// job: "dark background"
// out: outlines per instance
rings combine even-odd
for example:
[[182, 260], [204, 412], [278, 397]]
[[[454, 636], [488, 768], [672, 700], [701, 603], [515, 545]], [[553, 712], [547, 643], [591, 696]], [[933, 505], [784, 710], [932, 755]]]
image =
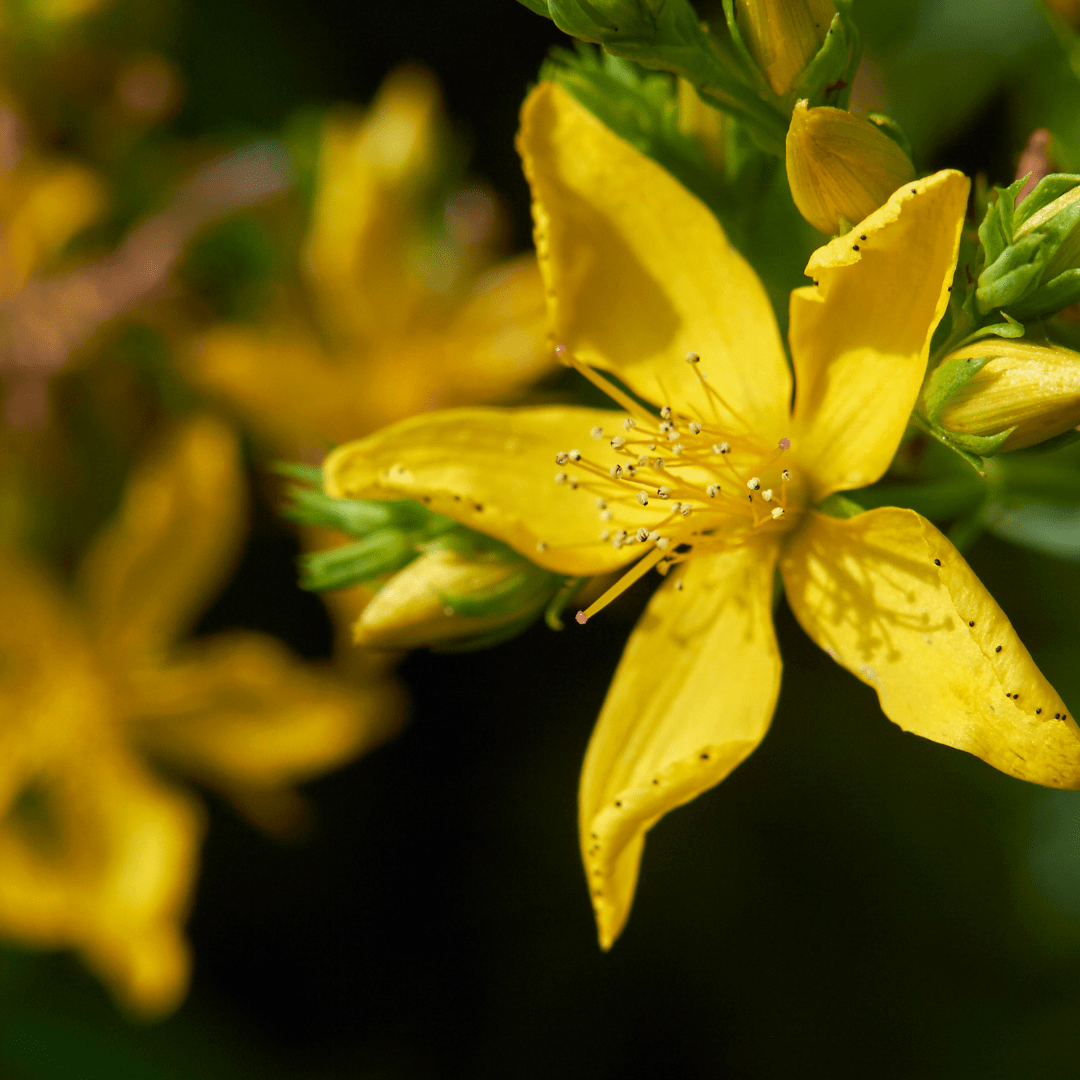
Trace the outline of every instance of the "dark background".
[[[1072, 1078], [1080, 1074], [1080, 798], [1023, 785], [962, 754], [904, 734], [881, 715], [874, 694], [814, 649], [781, 603], [777, 628], [786, 665], [780, 706], [763, 747], [722, 786], [666, 818], [649, 837], [633, 918], [610, 955], [599, 953], [578, 856], [575, 825], [577, 773], [590, 730], [623, 643], [646, 596], [639, 589], [587, 625], [556, 635], [541, 627], [491, 652], [460, 656], [412, 655], [400, 669], [416, 703], [411, 724], [395, 742], [306, 789], [319, 814], [312, 835], [293, 845], [267, 840], [214, 799], [191, 930], [197, 960], [192, 996], [175, 1017], [157, 1026], [131, 1026], [73, 959], [8, 951], [0, 955], [0, 1078], [257, 1077], [405, 1080], [438, 1077], [887, 1077]], [[511, 145], [519, 103], [558, 31], [513, 1], [368, 3], [202, 0], [181, 6], [171, 53], [189, 81], [179, 131], [227, 138], [274, 131], [299, 108], [370, 99], [387, 71], [404, 59], [424, 61], [443, 81], [451, 117], [473, 146], [472, 168], [510, 198], [518, 247], [528, 244], [528, 198]], [[1052, 47], [1030, 4], [863, 3], [858, 13], [873, 55], [899, 68], [892, 103], [926, 168], [946, 163], [1007, 182], [1042, 94], [1015, 74]], [[983, 538], [969, 557], [1065, 700], [1080, 701], [1077, 635], [1080, 570]], [[242, 566], [203, 626], [246, 625], [274, 631], [307, 656], [326, 655], [330, 629], [318, 601], [289, 586], [296, 544], [263, 506]], [[927, 40], [920, 13], [941, 8], [972, 21], [968, 39], [941, 28]]]

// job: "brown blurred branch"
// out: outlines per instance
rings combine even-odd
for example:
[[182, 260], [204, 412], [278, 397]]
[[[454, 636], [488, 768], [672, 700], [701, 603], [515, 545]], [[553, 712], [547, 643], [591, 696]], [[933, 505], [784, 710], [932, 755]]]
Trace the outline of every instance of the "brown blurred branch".
[[0, 376], [5, 381], [4, 420], [15, 427], [32, 427], [43, 422], [47, 406], [47, 382], [100, 327], [160, 288], [167, 280], [186, 244], [206, 225], [244, 207], [255, 205], [285, 191], [291, 182], [292, 162], [281, 143], [265, 142], [236, 150], [205, 165], [181, 187], [166, 208], [135, 226], [113, 253], [96, 262], [66, 275], [32, 281], [21, 293], [0, 303]]

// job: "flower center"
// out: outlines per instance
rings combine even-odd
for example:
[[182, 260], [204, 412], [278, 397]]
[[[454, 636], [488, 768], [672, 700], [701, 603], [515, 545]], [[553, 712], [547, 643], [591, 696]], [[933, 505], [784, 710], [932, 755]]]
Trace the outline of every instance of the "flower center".
[[694, 555], [740, 548], [761, 532], [786, 530], [803, 502], [785, 455], [792, 445], [786, 437], [771, 446], [744, 423], [710, 384], [695, 352], [685, 358], [696, 374], [701, 392], [699, 400], [666, 404], [656, 416], [559, 346], [556, 352], [627, 411], [625, 418], [613, 413], [613, 429], [593, 427], [583, 449], [572, 448], [556, 454], [555, 484], [581, 493], [580, 512], [597, 514], [597, 541], [619, 549], [640, 544], [644, 556], [590, 607], [576, 616], [582, 624], [655, 566], [662, 576]]

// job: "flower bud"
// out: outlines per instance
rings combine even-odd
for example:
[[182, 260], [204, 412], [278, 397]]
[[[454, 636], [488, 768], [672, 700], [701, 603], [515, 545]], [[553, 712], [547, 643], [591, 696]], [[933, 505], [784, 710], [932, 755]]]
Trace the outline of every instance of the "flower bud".
[[798, 77], [824, 44], [836, 10], [833, 0], [735, 0], [736, 21], [745, 43], [776, 94], [781, 97], [791, 90]]
[[510, 636], [535, 620], [562, 582], [562, 578], [519, 558], [436, 550], [421, 556], [391, 578], [367, 605], [354, 626], [354, 641], [365, 646], [395, 649], [445, 645], [449, 643], [491, 643], [495, 635]]
[[997, 198], [989, 207], [979, 232], [986, 267], [979, 274], [976, 296], [977, 305], [983, 315], [998, 307], [1017, 320], [1028, 321], [1055, 313], [1080, 300], [1080, 175], [1052, 174], [1044, 177], [1020, 204], [1015, 201], [1023, 185], [1023, 177], [1006, 189], [996, 189]]
[[787, 174], [794, 202], [804, 218], [826, 235], [836, 235], [863, 219], [886, 202], [897, 189], [915, 178], [912, 161], [897, 143], [871, 122], [832, 107], [808, 108], [806, 101], [799, 101], [794, 110], [786, 141]]
[[990, 337], [959, 350], [946, 359], [941, 367], [967, 365], [976, 368], [975, 373], [960, 384], [937, 412], [937, 422], [944, 430], [966, 436], [985, 437], [1011, 431], [998, 448], [999, 452], [1019, 449], [1043, 442], [1076, 427], [1080, 422], [1080, 353], [1062, 347]]

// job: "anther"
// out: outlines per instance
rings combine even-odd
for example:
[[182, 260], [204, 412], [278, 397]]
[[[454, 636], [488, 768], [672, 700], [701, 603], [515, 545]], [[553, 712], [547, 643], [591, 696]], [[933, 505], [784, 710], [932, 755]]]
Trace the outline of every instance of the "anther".
[[649, 464], [649, 459], [647, 454], [643, 454], [638, 456], [637, 462], [638, 467], [647, 467]]
[[712, 453], [720, 455], [724, 455], [730, 452], [730, 444], [726, 442], [721, 442], [712, 446]]
[[654, 468], [659, 471], [663, 471], [665, 469], [666, 465], [665, 459], [657, 457], [654, 462]]
[[680, 514], [684, 517], [688, 517], [692, 514], [692, 509], [689, 505], [683, 504], [680, 508]]
[[667, 486], [662, 486], [657, 489], [657, 494], [659, 498], [665, 500], [669, 498], [672, 492], [671, 488]]
[[582, 457], [580, 450], [576, 449], [571, 449], [568, 453], [569, 460], [573, 462], [579, 462]]
[[752, 490], [760, 490], [760, 479], [757, 477], [752, 477], [747, 483], [747, 487]]
[[590, 431], [591, 437], [595, 440], [599, 440], [603, 438], [604, 433], [602, 427], [598, 426], [594, 426]]
[[674, 587], [677, 591], [682, 591], [684, 586], [683, 585], [683, 581], [680, 577], [680, 579], [676, 580]]
[[537, 550], [541, 552], [546, 551], [548, 546], [545, 541], [539, 541], [537, 544]]
[[691, 421], [688, 425], [688, 429], [692, 435], [697, 435], [701, 433], [701, 424], [695, 421]]
[[767, 502], [771, 502], [773, 498], [773, 493], [772, 489], [767, 489], [762, 492], [762, 497], [763, 501]]
[[616, 450], [622, 447], [626, 441], [625, 437], [616, 434], [610, 441], [611, 447]]
[[555, 347], [554, 351], [557, 356], [562, 356], [566, 351], [566, 345], [562, 343], [558, 343]]
[[644, 527], [639, 527], [636, 532], [637, 540], [642, 543], [646, 542], [649, 537], [649, 530]]
[[712, 483], [705, 489], [710, 498], [715, 498], [721, 490], [718, 484]]
[[679, 437], [679, 431], [672, 425], [667, 432], [666, 435], [669, 442], [676, 442]]
[[620, 464], [612, 465], [609, 471], [609, 475], [614, 479], [619, 479], [622, 475], [623, 470]]
[[647, 493], [644, 491], [639, 491], [637, 495], [637, 499], [640, 504], [644, 506], [648, 505], [649, 499]]
[[599, 537], [602, 542], [606, 542], [610, 539], [611, 535], [610, 530], [603, 530], [599, 535]]
[[600, 520], [606, 522], [611, 521], [613, 517], [613, 513], [610, 509], [606, 509], [600, 512]]
[[681, 443], [676, 443], [671, 449], [672, 453], [676, 455], [681, 455], [685, 448]]
[[663, 406], [660, 411], [660, 415], [663, 420], [670, 420], [672, 413], [671, 406]]
[[669, 547], [670, 543], [670, 538], [666, 537], [660, 537], [656, 542], [658, 548], [665, 550]]
[[791, 443], [787, 437], [782, 437], [778, 443], [778, 447], [781, 451], [785, 451], [790, 449]]
[[624, 474], [629, 477], [633, 477], [636, 476], [637, 470], [636, 466], [633, 464], [627, 464], [624, 469]]
[[658, 530], [654, 530], [648, 533], [648, 540], [655, 543], [660, 540], [661, 536]]
[[555, 457], [556, 463], [559, 465], [565, 465], [569, 459], [569, 454], [566, 452], [558, 452]]
[[692, 365], [697, 365], [700, 361], [700, 355], [696, 352], [692, 351], [687, 353], [685, 358], [686, 362]]
[[623, 428], [628, 431], [632, 429], [637, 425], [634, 419], [630, 417], [628, 417], [623, 420], [622, 425]]
[[568, 474], [565, 472], [559, 472], [555, 475], [554, 480], [557, 485], [565, 485], [568, 481]]
[[599, 510], [603, 510], [607, 509], [607, 503], [605, 499], [601, 497], [597, 499], [597, 507]]
[[789, 470], [786, 469], [782, 471], [781, 476], [782, 480], [786, 482], [791, 480], [791, 474]]
[[777, 506], [771, 511], [771, 515], [774, 520], [778, 520], [784, 516], [785, 512], [784, 508]]

